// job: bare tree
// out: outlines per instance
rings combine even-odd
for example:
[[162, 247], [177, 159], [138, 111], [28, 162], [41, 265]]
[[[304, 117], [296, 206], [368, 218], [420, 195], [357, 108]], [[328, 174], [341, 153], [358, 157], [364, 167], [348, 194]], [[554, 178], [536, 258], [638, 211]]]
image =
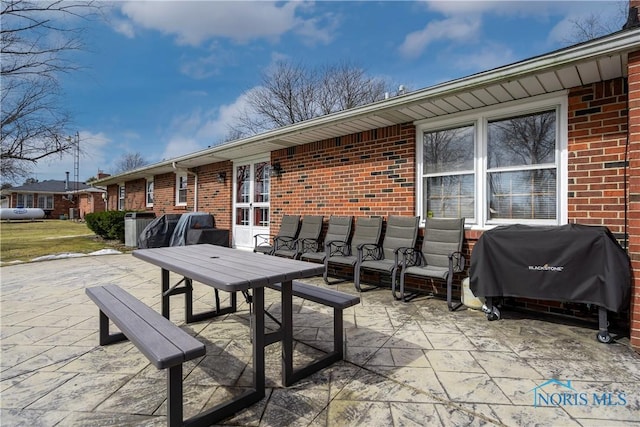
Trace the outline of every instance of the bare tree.
[[582, 17], [568, 21], [572, 24], [572, 31], [564, 40], [566, 44], [570, 45], [591, 40], [617, 31], [622, 29], [623, 25], [627, 20], [629, 9], [629, 1], [623, 0], [610, 4], [618, 9], [612, 17], [607, 19], [602, 14], [598, 14], [594, 12]]
[[321, 73], [320, 91], [320, 96], [318, 101], [321, 115], [327, 114], [352, 108], [374, 102], [383, 99], [388, 89], [389, 84], [384, 80], [367, 76], [365, 70], [354, 65], [348, 62], [343, 62], [338, 64], [326, 66]]
[[148, 163], [142, 156], [139, 152], [134, 153], [127, 153], [123, 155], [116, 161], [115, 172], [117, 174], [125, 172], [139, 168], [144, 166], [148, 164]]
[[64, 107], [59, 79], [60, 74], [77, 71], [78, 67], [67, 58], [69, 53], [82, 49], [81, 28], [75, 28], [76, 19], [86, 19], [99, 9], [92, 1], [48, 1], [2, 0], [0, 14], [0, 76], [2, 80], [0, 141], [1, 145], [0, 155], [1, 171], [4, 178], [13, 181], [28, 174], [38, 161], [49, 156], [66, 152], [74, 148], [75, 141], [66, 137], [71, 117]]
[[384, 98], [386, 89], [389, 84], [384, 80], [367, 76], [364, 70], [348, 62], [311, 69], [291, 62], [280, 61], [262, 75], [261, 85], [247, 94], [248, 107], [236, 117], [236, 122], [231, 127], [229, 135], [237, 136], [247, 136], [267, 130], [292, 124], [324, 115], [370, 103]]

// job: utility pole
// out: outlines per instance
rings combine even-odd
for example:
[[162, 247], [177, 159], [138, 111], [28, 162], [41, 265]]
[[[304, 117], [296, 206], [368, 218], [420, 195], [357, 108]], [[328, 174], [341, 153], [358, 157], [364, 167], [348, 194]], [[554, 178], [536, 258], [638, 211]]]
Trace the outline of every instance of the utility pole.
[[79, 146], [80, 140], [78, 131], [76, 131], [74, 142], [74, 180], [75, 184], [74, 185], [74, 189], [76, 196], [78, 196], [79, 184]]
[[74, 183], [73, 188], [75, 196], [78, 196], [79, 186], [79, 146], [80, 140], [78, 131], [77, 130], [74, 136], [69, 136], [65, 139], [69, 142], [73, 142], [74, 169], [74, 176], [73, 174]]

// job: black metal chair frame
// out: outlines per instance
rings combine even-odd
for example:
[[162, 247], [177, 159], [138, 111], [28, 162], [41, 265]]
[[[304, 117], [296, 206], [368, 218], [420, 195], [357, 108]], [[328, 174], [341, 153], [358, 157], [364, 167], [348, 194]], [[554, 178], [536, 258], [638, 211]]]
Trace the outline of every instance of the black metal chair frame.
[[[413, 249], [416, 243], [419, 227], [420, 218], [417, 216], [412, 217], [402, 216], [390, 216], [387, 221], [387, 227], [382, 244], [377, 244], [366, 243], [358, 246], [357, 262], [354, 271], [354, 284], [356, 289], [360, 292], [371, 290], [377, 288], [377, 286], [363, 288], [360, 283], [361, 269], [375, 271], [381, 274], [390, 274], [393, 290], [396, 284], [398, 268], [400, 267], [401, 258], [400, 254], [403, 249]], [[393, 252], [393, 260], [388, 256], [389, 252]], [[363, 264], [368, 261], [372, 261], [375, 263]]]
[[[452, 303], [452, 284], [454, 274], [464, 271], [466, 260], [461, 251], [464, 238], [464, 218], [452, 219], [428, 218], [425, 224], [425, 236], [422, 246], [419, 250], [408, 248], [400, 251], [401, 258], [400, 263], [401, 269], [400, 273], [399, 296], [396, 292], [396, 287], [392, 285], [392, 292], [395, 299], [406, 302], [416, 297], [420, 292], [414, 292], [407, 296], [405, 292], [405, 278], [407, 274], [417, 277], [428, 278], [432, 280], [445, 280], [447, 285], [447, 306], [450, 311], [454, 311], [462, 306], [462, 302]], [[412, 274], [407, 269], [411, 267], [421, 267], [425, 272], [429, 266], [425, 253], [429, 255], [447, 256], [447, 271], [441, 271], [445, 277], [423, 273], [419, 273], [414, 269]], [[435, 253], [429, 245], [441, 245], [456, 246], [456, 250], [445, 253]], [[438, 229], [456, 233], [456, 239], [444, 239], [438, 240], [438, 234], [434, 231]], [[444, 265], [435, 268], [445, 269]]]

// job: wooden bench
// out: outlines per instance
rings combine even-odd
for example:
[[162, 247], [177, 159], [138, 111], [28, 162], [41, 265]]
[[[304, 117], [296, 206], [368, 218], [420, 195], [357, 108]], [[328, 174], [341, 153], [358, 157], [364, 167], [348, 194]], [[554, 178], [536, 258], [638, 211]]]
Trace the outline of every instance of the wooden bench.
[[[333, 308], [333, 319], [334, 339], [333, 350], [321, 358], [304, 367], [299, 369], [293, 373], [291, 383], [295, 382], [344, 358], [343, 340], [343, 310], [360, 303], [360, 297], [338, 291], [296, 281], [292, 281], [292, 292], [293, 296], [308, 300], [323, 305], [328, 306]], [[268, 285], [269, 288], [280, 291], [282, 287], [281, 283]]]
[[[87, 288], [86, 294], [93, 300], [100, 310], [99, 340], [101, 346], [129, 339], [149, 360], [157, 369], [167, 369], [167, 426], [183, 426], [183, 394], [182, 363], [205, 355], [205, 345], [121, 288], [115, 285], [107, 285]], [[109, 320], [120, 329], [121, 333], [109, 334]]]

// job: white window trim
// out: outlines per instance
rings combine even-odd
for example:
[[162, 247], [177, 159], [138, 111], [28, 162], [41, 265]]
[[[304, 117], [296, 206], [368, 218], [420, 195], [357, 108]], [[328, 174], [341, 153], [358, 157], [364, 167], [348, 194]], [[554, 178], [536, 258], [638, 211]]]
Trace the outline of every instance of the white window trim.
[[[188, 183], [188, 176], [186, 172], [180, 172], [175, 174], [176, 176], [176, 181], [175, 198], [175, 206], [187, 206], [187, 200], [185, 195], [185, 202], [179, 202], [180, 197], [180, 182], [181, 178], [184, 178], [186, 183]], [[185, 188], [188, 193], [188, 184]]]
[[[48, 210], [53, 209], [54, 209], [54, 199], [55, 199], [52, 194], [44, 194], [40, 193], [38, 196], [38, 200], [36, 201], [36, 205], [40, 208]], [[46, 206], [40, 206], [40, 197], [44, 198], [45, 203], [43, 204]], [[51, 203], [50, 207], [47, 207], [47, 202], [50, 198]]]
[[[476, 125], [475, 170], [475, 217], [475, 222], [465, 224], [472, 229], [486, 230], [499, 225], [518, 223], [533, 225], [560, 225], [568, 223], [568, 102], [567, 91], [563, 92], [521, 100], [452, 115], [441, 119], [430, 119], [413, 122], [416, 126], [416, 175], [415, 179], [416, 203], [415, 209], [416, 215], [421, 216], [421, 225], [424, 226], [423, 209], [423, 187], [422, 172], [423, 168], [422, 137], [424, 132], [440, 129], [466, 125], [472, 123]], [[556, 107], [558, 124], [556, 132], [557, 150], [557, 196], [558, 216], [556, 220], [495, 220], [487, 221], [484, 207], [487, 191], [486, 179], [477, 179], [486, 175], [487, 150], [486, 134], [488, 122], [496, 119], [513, 117], [518, 115], [542, 111]]]
[[119, 211], [124, 211], [125, 209], [126, 195], [126, 190], [125, 183], [122, 183], [118, 185], [118, 206], [117, 206]]
[[[16, 202], [16, 207], [20, 206], [24, 208], [33, 208], [37, 206], [37, 199], [33, 193], [17, 193]], [[19, 202], [21, 201], [22, 203]]]
[[146, 206], [149, 207], [153, 207], [153, 202], [149, 203], [149, 185], [150, 183], [154, 185], [154, 189], [151, 193], [153, 199], [154, 197], [155, 186], [154, 183], [154, 178], [149, 178], [146, 180], [145, 189], [145, 198]]

